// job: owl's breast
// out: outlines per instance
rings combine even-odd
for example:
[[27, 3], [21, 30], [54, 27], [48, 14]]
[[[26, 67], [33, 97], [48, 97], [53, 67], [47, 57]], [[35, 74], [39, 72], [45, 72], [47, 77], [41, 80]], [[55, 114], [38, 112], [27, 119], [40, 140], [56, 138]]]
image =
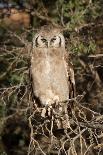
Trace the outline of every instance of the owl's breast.
[[64, 49], [60, 48], [50, 48], [49, 53], [48, 51], [48, 56], [50, 56], [52, 58], [60, 58], [61, 59], [64, 55]]
[[41, 59], [45, 59], [48, 52], [48, 48], [34, 48], [32, 52], [32, 57], [36, 58], [35, 59], [35, 61]]
[[33, 79], [34, 89], [34, 94], [40, 99], [41, 103], [46, 104], [47, 104], [48, 100], [49, 99], [53, 104], [58, 97], [59, 102], [60, 101], [63, 101], [68, 99], [69, 91], [68, 86], [67, 75], [65, 65], [65, 61], [63, 55], [63, 51], [58, 48], [50, 48], [52, 49], [46, 48], [48, 49], [39, 49], [34, 52], [32, 56], [31, 65], [31, 70]]
[[65, 52], [64, 48], [35, 48], [32, 53], [32, 54], [35, 58], [36, 59], [45, 59], [46, 57], [46, 59], [50, 57], [55, 58], [55, 57], [62, 58], [64, 56], [64, 52]]

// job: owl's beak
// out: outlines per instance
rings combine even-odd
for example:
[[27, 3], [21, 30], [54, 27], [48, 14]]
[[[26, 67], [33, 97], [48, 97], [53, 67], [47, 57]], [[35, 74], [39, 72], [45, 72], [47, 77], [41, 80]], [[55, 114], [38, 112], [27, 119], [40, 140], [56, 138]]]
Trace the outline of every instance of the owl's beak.
[[48, 41], [47, 47], [51, 46], [50, 45], [50, 41]]

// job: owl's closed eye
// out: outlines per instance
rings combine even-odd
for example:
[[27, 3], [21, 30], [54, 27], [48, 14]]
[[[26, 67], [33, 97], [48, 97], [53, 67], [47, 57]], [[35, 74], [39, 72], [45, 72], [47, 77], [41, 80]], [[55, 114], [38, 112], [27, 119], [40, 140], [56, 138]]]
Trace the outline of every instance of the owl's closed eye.
[[58, 36], [53, 36], [55, 37], [51, 38], [50, 43], [50, 47], [56, 47], [54, 48], [61, 47], [61, 38]]
[[48, 46], [48, 43], [46, 39], [42, 36], [38, 36], [35, 41], [35, 45], [36, 47], [40, 47], [43, 48]]

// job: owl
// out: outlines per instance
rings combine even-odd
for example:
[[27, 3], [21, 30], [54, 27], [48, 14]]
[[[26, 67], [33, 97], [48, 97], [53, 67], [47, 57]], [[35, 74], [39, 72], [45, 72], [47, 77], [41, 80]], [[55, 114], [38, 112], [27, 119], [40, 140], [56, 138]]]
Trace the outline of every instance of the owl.
[[59, 103], [64, 104], [64, 102], [66, 102], [72, 97], [74, 97], [75, 87], [74, 72], [72, 66], [73, 65], [69, 62], [68, 61], [68, 53], [65, 48], [65, 41], [64, 37], [60, 31], [60, 29], [55, 28], [47, 26], [45, 26], [41, 28], [38, 33], [37, 32], [33, 38], [31, 63], [31, 67], [32, 83], [34, 96], [40, 101], [41, 105], [46, 106], [51, 106], [56, 103]]

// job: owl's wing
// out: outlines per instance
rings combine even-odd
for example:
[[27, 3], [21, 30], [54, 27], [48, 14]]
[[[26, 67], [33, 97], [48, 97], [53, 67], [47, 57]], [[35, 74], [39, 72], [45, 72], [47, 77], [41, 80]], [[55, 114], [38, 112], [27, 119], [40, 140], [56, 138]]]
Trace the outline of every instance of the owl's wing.
[[69, 67], [68, 65], [69, 70], [68, 75], [69, 89], [69, 98], [71, 99], [75, 97], [76, 96], [76, 92], [75, 83], [74, 72], [72, 63], [69, 62]]
[[76, 95], [75, 81], [74, 74], [73, 66], [69, 58], [69, 54], [67, 52], [65, 56], [65, 57], [67, 68], [68, 81], [69, 91], [69, 99], [71, 99], [75, 97]]

